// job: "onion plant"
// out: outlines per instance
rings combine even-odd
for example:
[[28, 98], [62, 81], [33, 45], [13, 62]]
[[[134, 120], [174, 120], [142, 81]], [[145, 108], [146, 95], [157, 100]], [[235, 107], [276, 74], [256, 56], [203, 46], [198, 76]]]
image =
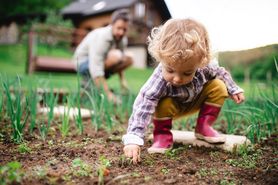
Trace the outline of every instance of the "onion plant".
[[102, 107], [102, 103], [101, 105], [102, 100], [100, 100], [104, 98], [105, 97], [101, 94], [98, 94], [98, 91], [94, 88], [90, 88], [90, 91], [84, 89], [84, 94], [87, 96], [83, 98], [88, 98], [89, 100], [89, 108], [93, 110], [94, 112], [95, 113], [91, 115], [91, 119], [92, 123], [96, 130], [97, 131], [101, 128], [101, 124], [102, 122], [100, 114], [99, 107]]
[[29, 130], [31, 134], [36, 126], [37, 110], [38, 96], [36, 91], [36, 87], [35, 89], [31, 87], [29, 89], [29, 100], [33, 99], [31, 100], [33, 101], [29, 101], [29, 105], [30, 119]]
[[2, 117], [3, 107], [3, 96], [4, 95], [0, 94], [0, 121], [2, 121]]
[[20, 100], [22, 99], [21, 84], [20, 79], [21, 78], [17, 77], [17, 81], [18, 89], [15, 88], [15, 96], [13, 99], [12, 94], [10, 91], [10, 86], [8, 82], [6, 81], [2, 81], [2, 85], [4, 89], [4, 92], [7, 98], [7, 107], [8, 115], [10, 119], [12, 126], [13, 132], [12, 136], [13, 140], [17, 143], [19, 143], [23, 141], [23, 132], [29, 115], [28, 108], [28, 98], [25, 98], [25, 102]]
[[62, 118], [62, 122], [60, 126], [59, 127], [60, 131], [62, 135], [62, 137], [66, 137], [68, 135], [70, 128], [70, 117], [69, 113], [70, 115], [71, 104], [72, 104], [70, 100], [72, 99], [68, 97], [67, 106], [65, 106], [64, 113]]
[[44, 121], [43, 119], [39, 119], [37, 123], [38, 125], [39, 132], [42, 140], [45, 141], [46, 139], [46, 138], [48, 131], [47, 125]]
[[77, 78], [77, 93], [76, 100], [78, 111], [77, 115], [75, 115], [75, 123], [80, 135], [83, 133], [84, 129], [83, 122], [82, 124], [81, 108], [81, 103], [80, 98], [81, 100], [81, 95], [80, 91], [81, 92], [80, 78], [80, 74], [78, 71]]
[[54, 108], [57, 103], [58, 97], [58, 95], [55, 95], [53, 91], [53, 88], [51, 88], [50, 91], [50, 93], [47, 93], [45, 97], [45, 103], [46, 105], [49, 109], [48, 113], [48, 117], [47, 128], [50, 128], [51, 122], [53, 121], [54, 117]]
[[223, 112], [227, 123], [227, 133], [234, 133], [239, 130], [244, 130], [246, 135], [252, 142], [256, 142], [261, 140], [262, 138], [266, 138], [270, 136], [270, 135], [278, 130], [277, 126], [278, 118], [278, 108], [277, 93], [278, 85], [272, 85], [272, 91], [270, 92], [264, 91], [258, 88], [258, 92], [259, 96], [253, 96], [249, 97], [243, 105], [237, 105], [228, 101], [225, 104]]
[[46, 108], [47, 106], [47, 123], [45, 123], [45, 120], [39, 120], [39, 128], [40, 134], [42, 139], [45, 140], [52, 122], [54, 119], [54, 108], [57, 103], [58, 97], [58, 95], [55, 95], [53, 91], [53, 88], [51, 88], [49, 93], [45, 93], [43, 99], [43, 104]]

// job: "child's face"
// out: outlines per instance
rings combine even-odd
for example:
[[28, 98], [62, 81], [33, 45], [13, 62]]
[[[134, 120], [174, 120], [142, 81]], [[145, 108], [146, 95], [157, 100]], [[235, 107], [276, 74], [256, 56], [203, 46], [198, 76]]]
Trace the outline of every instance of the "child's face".
[[192, 58], [186, 61], [177, 63], [178, 64], [172, 65], [167, 64], [167, 62], [162, 62], [162, 73], [163, 77], [166, 81], [171, 83], [174, 86], [178, 86], [185, 85], [191, 82], [192, 81], [196, 71], [198, 69], [200, 62], [200, 58], [198, 57], [192, 57]]

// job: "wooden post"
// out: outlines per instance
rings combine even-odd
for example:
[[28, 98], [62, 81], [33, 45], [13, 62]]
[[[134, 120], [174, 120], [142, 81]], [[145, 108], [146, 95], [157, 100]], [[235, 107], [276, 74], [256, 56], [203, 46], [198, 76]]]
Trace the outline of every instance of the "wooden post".
[[31, 29], [28, 34], [28, 39], [27, 54], [26, 68], [25, 72], [28, 74], [31, 74], [32, 73], [34, 68], [34, 64], [33, 63], [35, 58], [34, 54], [34, 50], [33, 45], [35, 44], [34, 41], [34, 33]]

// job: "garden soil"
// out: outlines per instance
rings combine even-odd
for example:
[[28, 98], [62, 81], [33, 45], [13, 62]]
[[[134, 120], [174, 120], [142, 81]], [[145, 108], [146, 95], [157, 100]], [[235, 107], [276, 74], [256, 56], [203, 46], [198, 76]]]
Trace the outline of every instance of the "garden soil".
[[[69, 135], [63, 138], [60, 134], [58, 127], [51, 127], [48, 135], [45, 141], [42, 140], [37, 130], [34, 130], [36, 134], [24, 136], [26, 144], [29, 150], [25, 151], [20, 150], [20, 145], [13, 143], [10, 137], [10, 131], [6, 128], [1, 131], [0, 150], [0, 165], [3, 166], [12, 161], [18, 161], [22, 166], [19, 172], [21, 178], [20, 182], [14, 184], [34, 185], [39, 184], [85, 184], [107, 184], [112, 185], [116, 184], [147, 185], [174, 184], [194, 184], [198, 185], [203, 184], [256, 184], [261, 185], [278, 183], [278, 141], [277, 134], [253, 146], [252, 150], [248, 148], [240, 154], [236, 153], [229, 153], [218, 149], [198, 147], [194, 147], [189, 145], [175, 145], [174, 149], [164, 154], [147, 154], [147, 148], [151, 146], [151, 142], [147, 141], [141, 152], [142, 161], [136, 165], [131, 164], [130, 160], [124, 158], [123, 153], [123, 146], [121, 142], [121, 137], [125, 131], [126, 125], [121, 126], [117, 126], [117, 129], [111, 131], [101, 130], [97, 131], [92, 127], [90, 122], [85, 123], [85, 132], [81, 135], [75, 133], [77, 128], [71, 128]], [[77, 159], [81, 159], [85, 165], [74, 166], [72, 162]], [[101, 159], [106, 159], [104, 173], [100, 174], [101, 164]]]

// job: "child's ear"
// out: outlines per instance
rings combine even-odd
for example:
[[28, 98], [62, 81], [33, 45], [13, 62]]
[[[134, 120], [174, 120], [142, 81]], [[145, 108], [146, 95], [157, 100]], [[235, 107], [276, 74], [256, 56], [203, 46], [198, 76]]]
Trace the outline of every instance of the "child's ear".
[[207, 57], [202, 57], [200, 60], [199, 66], [197, 67], [201, 68], [207, 66], [209, 62]]

